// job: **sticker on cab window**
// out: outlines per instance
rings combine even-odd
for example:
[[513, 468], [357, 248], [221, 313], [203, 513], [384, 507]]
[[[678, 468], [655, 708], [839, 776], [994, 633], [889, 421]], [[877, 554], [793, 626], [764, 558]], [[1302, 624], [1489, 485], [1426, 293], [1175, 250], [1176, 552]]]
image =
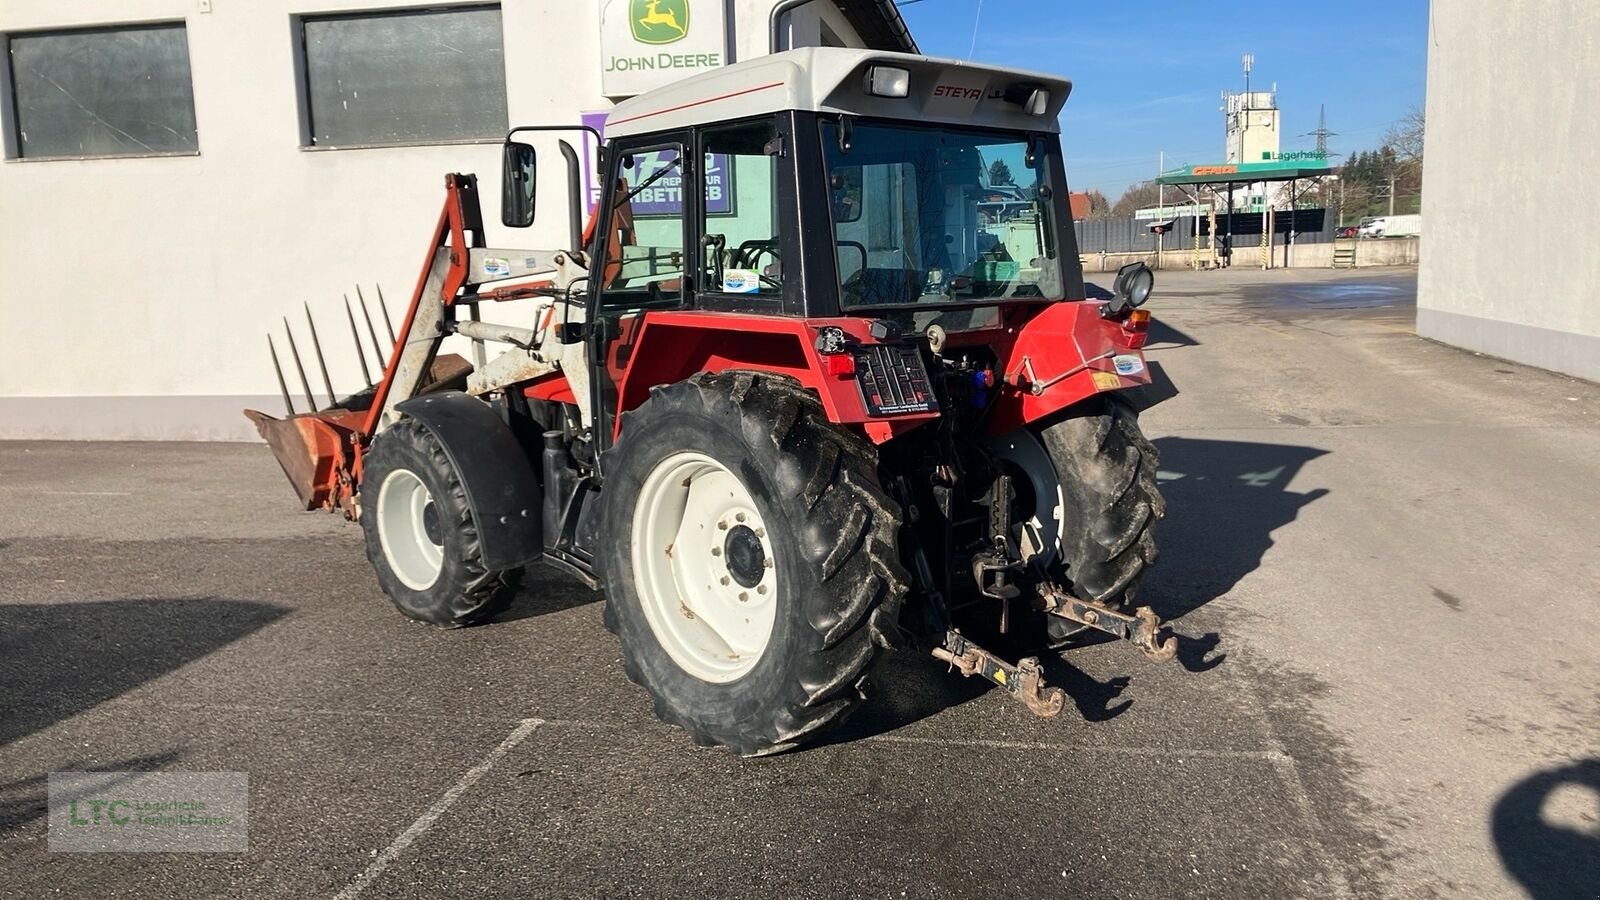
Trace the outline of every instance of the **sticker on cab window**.
[[722, 291], [730, 293], [758, 293], [760, 289], [759, 273], [753, 270], [735, 269], [728, 269], [724, 271], [722, 283]]

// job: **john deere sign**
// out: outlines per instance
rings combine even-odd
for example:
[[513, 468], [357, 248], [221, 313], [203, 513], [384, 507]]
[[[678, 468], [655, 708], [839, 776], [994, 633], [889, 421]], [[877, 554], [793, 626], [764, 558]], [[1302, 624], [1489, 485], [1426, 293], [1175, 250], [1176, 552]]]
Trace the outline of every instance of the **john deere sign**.
[[685, 0], [631, 0], [629, 16], [630, 27], [635, 41], [647, 44], [669, 44], [680, 40], [688, 35], [690, 4]]
[[725, 3], [721, 0], [602, 0], [601, 22], [602, 82], [604, 94], [617, 98], [631, 96], [681, 78], [723, 65], [726, 61]]

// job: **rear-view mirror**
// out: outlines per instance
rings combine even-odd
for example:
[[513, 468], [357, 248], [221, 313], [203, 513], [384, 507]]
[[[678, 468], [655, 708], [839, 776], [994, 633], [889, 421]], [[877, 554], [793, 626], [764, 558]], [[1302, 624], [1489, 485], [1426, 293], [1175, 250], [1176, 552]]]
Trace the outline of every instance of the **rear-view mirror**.
[[536, 170], [536, 149], [528, 144], [508, 141], [503, 147], [502, 190], [502, 223], [508, 227], [527, 227], [532, 224], [535, 214]]
[[861, 166], [835, 166], [830, 173], [830, 193], [832, 212], [835, 223], [846, 223], [858, 220], [862, 212], [862, 190], [863, 170]]

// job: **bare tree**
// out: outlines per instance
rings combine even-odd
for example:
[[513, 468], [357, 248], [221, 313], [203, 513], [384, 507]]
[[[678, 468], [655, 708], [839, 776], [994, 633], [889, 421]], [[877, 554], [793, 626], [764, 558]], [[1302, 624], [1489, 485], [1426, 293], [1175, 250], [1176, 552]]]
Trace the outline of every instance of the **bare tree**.
[[1111, 205], [1107, 197], [1098, 190], [1092, 189], [1086, 193], [1089, 200], [1089, 212], [1087, 218], [1092, 219], [1102, 219], [1111, 217]]
[[1111, 209], [1111, 215], [1120, 218], [1132, 217], [1137, 209], [1156, 205], [1159, 201], [1159, 187], [1152, 179], [1129, 186]]
[[1397, 160], [1403, 165], [1413, 165], [1420, 169], [1423, 159], [1425, 127], [1425, 116], [1421, 109], [1413, 108], [1394, 126], [1385, 135], [1384, 144], [1394, 149]]

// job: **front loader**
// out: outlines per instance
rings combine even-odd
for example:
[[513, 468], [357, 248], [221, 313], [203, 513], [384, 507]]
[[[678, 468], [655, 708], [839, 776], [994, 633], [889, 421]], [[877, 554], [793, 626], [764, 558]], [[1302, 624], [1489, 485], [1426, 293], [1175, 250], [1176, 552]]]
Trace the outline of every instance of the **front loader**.
[[[1140, 264], [1121, 270], [1111, 300], [1085, 299], [1056, 121], [1071, 85], [1053, 76], [912, 55], [814, 47], [758, 58], [673, 84], [622, 103], [608, 115], [597, 210], [582, 232], [579, 158], [566, 140], [569, 248], [552, 251], [488, 248], [473, 176], [452, 174], [423, 270], [377, 384], [325, 409], [279, 419], [250, 411], [308, 508], [335, 509], [360, 522], [380, 586], [406, 616], [445, 627], [483, 623], [509, 602], [525, 566], [541, 560], [605, 592], [604, 622], [621, 639], [626, 675], [651, 693], [657, 715], [704, 743], [752, 755], [795, 747], [840, 721], [865, 695], [869, 666], [885, 647], [933, 654], [963, 674], [986, 677], [1044, 716], [1064, 706], [1031, 651], [1068, 645], [1080, 631], [1106, 632], [1161, 660], [1176, 647], [1135, 591], [1156, 556], [1155, 528], [1163, 513], [1155, 449], [1139, 429], [1135, 389], [1150, 382], [1144, 355], [1152, 274]], [[534, 219], [537, 153], [521, 135], [558, 128], [515, 128], [506, 139], [501, 189], [503, 225], [526, 228]], [[469, 340], [473, 361], [440, 353], [452, 334]], [[500, 303], [515, 325], [488, 323], [479, 311]]]

